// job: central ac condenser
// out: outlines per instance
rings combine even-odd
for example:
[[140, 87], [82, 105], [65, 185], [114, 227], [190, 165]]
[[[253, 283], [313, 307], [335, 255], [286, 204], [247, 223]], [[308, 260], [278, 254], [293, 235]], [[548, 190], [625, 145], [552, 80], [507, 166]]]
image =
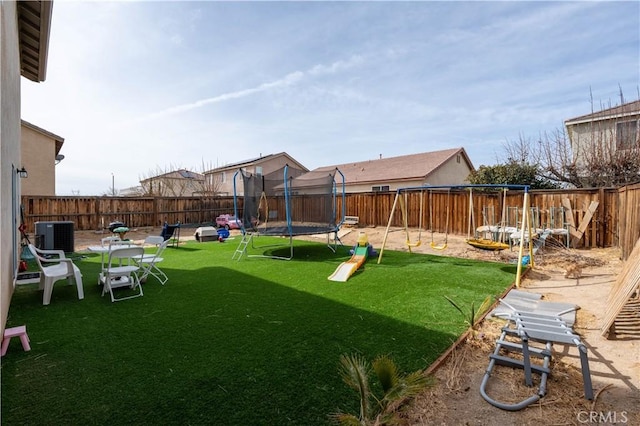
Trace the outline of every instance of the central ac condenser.
[[48, 250], [62, 250], [67, 253], [74, 252], [74, 222], [70, 221], [53, 221], [49, 222], [35, 222], [35, 244], [39, 249]]

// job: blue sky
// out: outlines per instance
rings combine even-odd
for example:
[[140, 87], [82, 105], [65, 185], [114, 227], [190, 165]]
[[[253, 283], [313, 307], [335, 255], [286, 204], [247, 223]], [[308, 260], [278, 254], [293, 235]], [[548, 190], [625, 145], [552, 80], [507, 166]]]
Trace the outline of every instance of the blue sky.
[[590, 92], [597, 107], [619, 104], [620, 86], [627, 100], [637, 100], [640, 83], [640, 2], [114, 2], [71, 2], [58, 0], [54, 4], [46, 82], [38, 84], [22, 79], [22, 118], [66, 139], [61, 152], [67, 157], [56, 167], [56, 195], [101, 195], [110, 191], [113, 179], [116, 189], [136, 186], [140, 179], [166, 170], [185, 168], [197, 171], [273, 153], [285, 151], [309, 168], [464, 146], [475, 166], [495, 164], [503, 158], [505, 142], [560, 129], [564, 120], [591, 112]]

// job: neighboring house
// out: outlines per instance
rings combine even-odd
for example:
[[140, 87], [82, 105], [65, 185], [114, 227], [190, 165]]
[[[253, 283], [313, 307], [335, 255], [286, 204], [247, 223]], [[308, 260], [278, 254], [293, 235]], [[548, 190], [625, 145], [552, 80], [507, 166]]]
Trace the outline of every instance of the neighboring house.
[[[309, 170], [292, 157], [284, 152], [272, 154], [216, 168], [205, 172], [205, 184], [210, 190], [212, 195], [216, 195], [225, 196], [234, 195], [234, 176], [242, 168], [245, 172], [267, 176], [283, 168], [288, 164], [290, 171], [290, 175], [296, 176]], [[237, 195], [243, 195], [243, 185], [241, 176], [237, 176], [236, 185]]]
[[26, 121], [22, 120], [21, 131], [21, 150], [22, 166], [28, 171], [28, 178], [21, 181], [21, 195], [55, 196], [55, 165], [65, 157], [59, 154], [64, 142], [63, 138], [36, 126]]
[[142, 193], [146, 196], [188, 197], [196, 195], [202, 195], [206, 193], [205, 182], [205, 175], [184, 169], [179, 169], [142, 180], [140, 182], [142, 189]]
[[[466, 183], [469, 175], [474, 168], [463, 147], [416, 154], [328, 166], [315, 169], [307, 175], [303, 175], [300, 179], [309, 179], [337, 168], [344, 175], [345, 181], [345, 192], [350, 193], [388, 191], [394, 191], [399, 188], [429, 185], [457, 185]], [[341, 176], [337, 175], [335, 179], [339, 182]]]
[[146, 195], [142, 186], [138, 185], [139, 186], [129, 187], [117, 190], [117, 192], [119, 196], [128, 197], [139, 197], [144, 196]]
[[20, 201], [21, 187], [24, 183], [18, 172], [26, 168], [21, 157], [21, 76], [35, 82], [41, 82], [45, 80], [49, 38], [53, 1], [1, 1], [0, 6], [0, 30], [2, 34], [0, 38], [0, 143], [1, 147], [0, 166], [0, 332], [4, 332], [20, 256], [20, 234], [18, 228], [20, 220]]
[[640, 149], [640, 100], [637, 100], [597, 112], [566, 120], [565, 125], [573, 154], [575, 163], [580, 167], [590, 163], [589, 157], [596, 155], [600, 157], [604, 154], [612, 153], [622, 150]]

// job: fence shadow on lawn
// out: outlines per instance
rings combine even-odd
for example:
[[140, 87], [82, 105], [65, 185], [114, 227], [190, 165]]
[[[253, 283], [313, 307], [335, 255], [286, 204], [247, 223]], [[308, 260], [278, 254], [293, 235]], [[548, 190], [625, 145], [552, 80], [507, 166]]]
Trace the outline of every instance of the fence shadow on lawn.
[[[17, 289], [11, 304], [9, 325], [27, 324], [33, 350], [25, 353], [13, 346], [2, 360], [2, 417], [5, 424], [219, 424], [236, 425], [327, 424], [327, 415], [338, 410], [357, 412], [357, 398], [338, 376], [338, 361], [340, 354], [358, 352], [370, 359], [379, 354], [390, 354], [405, 372], [425, 368], [457, 338], [464, 326], [450, 325], [451, 332], [414, 324], [344, 303], [364, 288], [327, 283], [325, 270], [334, 266], [309, 263], [300, 262], [297, 281], [282, 284], [265, 278], [267, 270], [285, 270], [291, 262], [264, 260], [236, 262], [229, 259], [235, 247], [222, 244], [195, 245], [169, 252], [163, 269], [171, 278], [164, 287], [151, 278], [144, 286], [144, 297], [112, 304], [96, 284], [100, 258], [90, 257], [78, 262], [84, 274], [85, 300], [79, 301], [71, 286], [56, 286], [50, 306], [41, 306], [41, 293], [30, 287]], [[320, 258], [320, 251], [312, 247], [308, 252]], [[335, 257], [325, 254], [325, 261], [332, 264]], [[348, 291], [336, 297], [331, 292]], [[197, 264], [194, 256], [202, 256]]]

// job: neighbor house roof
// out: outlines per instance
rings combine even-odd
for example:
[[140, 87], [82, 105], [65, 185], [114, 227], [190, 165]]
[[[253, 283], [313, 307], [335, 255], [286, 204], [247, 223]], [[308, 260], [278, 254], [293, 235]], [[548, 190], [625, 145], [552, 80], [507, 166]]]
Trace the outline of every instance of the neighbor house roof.
[[53, 1], [17, 1], [19, 37], [20, 61], [21, 73], [23, 76], [35, 82], [41, 82], [45, 80], [49, 40]]
[[325, 174], [337, 168], [344, 176], [347, 184], [387, 181], [396, 181], [422, 179], [433, 173], [449, 160], [460, 153], [473, 171], [473, 166], [463, 147], [450, 149], [395, 157], [377, 159], [322, 167], [315, 169], [309, 174], [304, 175], [303, 178], [312, 178], [321, 174]]
[[204, 175], [199, 173], [190, 171], [185, 169], [179, 169], [147, 178], [140, 181], [143, 182], [163, 178], [181, 179], [185, 179], [204, 180]]
[[288, 154], [284, 152], [274, 154], [270, 154], [238, 162], [229, 164], [209, 170], [205, 174], [213, 173], [218, 172], [229, 170], [235, 170], [244, 167], [261, 164], [277, 157], [284, 156], [289, 159], [290, 162], [300, 167], [304, 172], [309, 170], [301, 164]]
[[577, 117], [565, 120], [565, 126], [596, 121], [625, 118], [623, 117], [640, 115], [640, 100], [630, 102], [600, 111]]

